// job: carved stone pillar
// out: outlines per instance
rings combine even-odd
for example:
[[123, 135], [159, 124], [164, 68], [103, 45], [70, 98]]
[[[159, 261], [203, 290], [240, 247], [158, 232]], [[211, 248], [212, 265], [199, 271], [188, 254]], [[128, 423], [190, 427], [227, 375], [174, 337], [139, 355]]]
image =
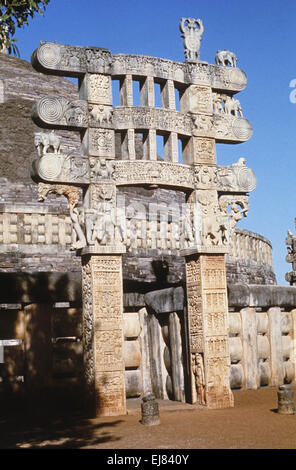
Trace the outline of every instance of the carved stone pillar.
[[122, 263], [120, 255], [84, 255], [82, 259], [82, 287], [83, 297], [84, 363], [86, 394], [86, 406], [91, 416], [114, 416], [126, 413], [125, 388], [123, 353], [122, 275]]
[[141, 83], [140, 90], [140, 100], [141, 106], [146, 107], [154, 107], [155, 105], [154, 81], [154, 78], [150, 76], [147, 76], [143, 82]]
[[225, 264], [225, 254], [194, 254], [186, 257], [186, 274], [188, 319], [191, 379], [191, 401], [200, 403], [210, 408], [225, 408], [233, 406], [233, 397], [230, 387], [229, 379], [230, 367], [230, 360], [228, 344], [228, 311]]
[[121, 106], [133, 106], [133, 89], [132, 76], [130, 75], [126, 75], [124, 79], [121, 83], [120, 92], [120, 100]]
[[134, 160], [136, 159], [135, 144], [135, 133], [134, 129], [127, 129], [123, 136], [121, 148], [122, 159], [127, 159]]
[[166, 80], [161, 92], [162, 100], [163, 107], [173, 110], [177, 109], [176, 108], [175, 99], [175, 93], [174, 82], [171, 80]]
[[157, 160], [156, 141], [156, 132], [154, 129], [150, 129], [145, 135], [143, 144], [144, 159], [151, 160]]
[[178, 163], [179, 156], [178, 153], [178, 137], [177, 133], [173, 132], [172, 132], [166, 137], [164, 145], [164, 160], [166, 161], [170, 161], [176, 163]]

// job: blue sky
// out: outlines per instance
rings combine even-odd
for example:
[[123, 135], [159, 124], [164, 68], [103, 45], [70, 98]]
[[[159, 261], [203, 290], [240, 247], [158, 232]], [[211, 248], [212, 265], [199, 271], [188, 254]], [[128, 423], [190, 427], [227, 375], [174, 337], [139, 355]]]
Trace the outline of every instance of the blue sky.
[[291, 270], [291, 265], [285, 262], [286, 251], [285, 239], [288, 228], [295, 232], [294, 221], [296, 214], [296, 131], [296, 104], [290, 102], [290, 94], [293, 89], [289, 87], [291, 80], [296, 79], [296, 0], [176, 0], [151, 0], [147, 1], [125, 0], [51, 0], [43, 17], [39, 16], [30, 21], [29, 26], [17, 31], [18, 44], [22, 58], [28, 60], [41, 41], [56, 41], [66, 44], [104, 47], [110, 49], [111, 53], [133, 53], [160, 57], [184, 62], [183, 45], [179, 30], [180, 17], [202, 18], [205, 27], [201, 47], [201, 59], [213, 64], [217, 49], [228, 49], [234, 51], [238, 58], [238, 66], [247, 73], [248, 83], [246, 89], [237, 95], [242, 105], [244, 115], [252, 124], [254, 133], [250, 141], [237, 145], [217, 145], [218, 165], [230, 165], [242, 156], [246, 158], [248, 166], [255, 171], [258, 181], [256, 190], [251, 193], [249, 215], [240, 222], [239, 227], [248, 229], [267, 237], [273, 244], [274, 267], [279, 285], [287, 284], [284, 278], [285, 273]]

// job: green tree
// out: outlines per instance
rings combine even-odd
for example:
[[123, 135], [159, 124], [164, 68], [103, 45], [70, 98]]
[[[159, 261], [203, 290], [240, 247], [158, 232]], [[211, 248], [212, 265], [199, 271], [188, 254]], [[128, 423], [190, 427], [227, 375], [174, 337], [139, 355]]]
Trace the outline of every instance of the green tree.
[[14, 38], [16, 30], [16, 28], [20, 28], [28, 24], [28, 19], [33, 18], [35, 14], [39, 14], [43, 15], [45, 9], [50, 0], [0, 0], [0, 50], [6, 49], [10, 54], [12, 53], [19, 56], [19, 50], [16, 44], [17, 40]]

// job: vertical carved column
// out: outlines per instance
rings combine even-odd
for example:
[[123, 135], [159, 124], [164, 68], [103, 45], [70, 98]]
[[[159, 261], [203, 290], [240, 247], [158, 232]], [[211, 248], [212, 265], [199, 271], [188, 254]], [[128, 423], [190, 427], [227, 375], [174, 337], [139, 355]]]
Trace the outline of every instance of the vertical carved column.
[[[112, 96], [111, 79], [110, 75], [94, 74], [86, 74], [80, 86], [80, 97], [87, 100], [90, 113], [89, 125], [83, 139], [83, 150], [92, 160], [92, 164], [102, 179], [101, 183], [91, 182], [85, 192], [83, 205], [85, 230], [87, 245], [82, 252], [82, 277], [85, 381], [86, 389], [85, 395], [87, 408], [91, 416], [126, 414], [123, 353], [122, 284], [122, 271], [121, 260], [122, 246], [117, 234], [116, 185], [112, 182], [110, 160], [115, 159], [115, 145], [114, 130], [97, 127], [98, 123], [112, 124]], [[132, 105], [132, 76], [127, 76], [122, 84], [121, 99], [126, 105]], [[127, 150], [131, 155], [132, 151], [129, 141], [132, 136], [127, 133]]]
[[151, 160], [156, 160], [157, 158], [156, 145], [156, 132], [154, 129], [150, 129], [145, 136], [144, 139], [143, 145], [144, 159]]
[[83, 309], [84, 313], [83, 321], [84, 339], [84, 364], [87, 407], [91, 415], [114, 416], [126, 413], [125, 388], [123, 354], [122, 273], [121, 255], [92, 255], [83, 257], [82, 270]]
[[230, 361], [228, 346], [228, 314], [226, 281], [225, 262], [224, 255], [199, 254], [186, 257], [186, 272], [187, 294], [189, 338], [191, 377], [191, 398], [192, 402], [198, 401], [210, 408], [224, 408], [233, 406], [233, 398], [229, 383]]
[[176, 163], [178, 163], [179, 156], [178, 153], [178, 137], [177, 133], [173, 132], [171, 132], [167, 137], [165, 140], [164, 147], [164, 160], [166, 161], [170, 161]]
[[176, 108], [175, 99], [175, 91], [174, 84], [173, 80], [166, 80], [166, 82], [162, 89], [162, 90], [161, 94], [163, 107], [173, 110], [177, 109]]
[[128, 159], [133, 160], [136, 158], [135, 145], [135, 133], [134, 129], [127, 129], [123, 137], [122, 146], [121, 145], [122, 158], [124, 159]]
[[140, 102], [141, 106], [146, 107], [154, 107], [155, 105], [154, 81], [154, 78], [150, 76], [149, 76], [141, 83], [140, 92]]
[[120, 102], [121, 106], [133, 106], [133, 91], [132, 76], [130, 75], [126, 75], [124, 79], [121, 83], [120, 92]]

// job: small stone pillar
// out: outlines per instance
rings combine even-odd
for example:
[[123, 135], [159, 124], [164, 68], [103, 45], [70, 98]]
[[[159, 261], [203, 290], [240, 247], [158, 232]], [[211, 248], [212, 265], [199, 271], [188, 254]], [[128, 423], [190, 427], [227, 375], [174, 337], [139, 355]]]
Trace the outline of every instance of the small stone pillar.
[[156, 425], [160, 424], [159, 411], [158, 404], [155, 399], [155, 397], [153, 393], [149, 392], [143, 397], [141, 405], [141, 409], [142, 417], [141, 424], [148, 426]]
[[295, 414], [294, 393], [292, 389], [291, 385], [281, 385], [278, 390], [278, 413], [281, 414]]

